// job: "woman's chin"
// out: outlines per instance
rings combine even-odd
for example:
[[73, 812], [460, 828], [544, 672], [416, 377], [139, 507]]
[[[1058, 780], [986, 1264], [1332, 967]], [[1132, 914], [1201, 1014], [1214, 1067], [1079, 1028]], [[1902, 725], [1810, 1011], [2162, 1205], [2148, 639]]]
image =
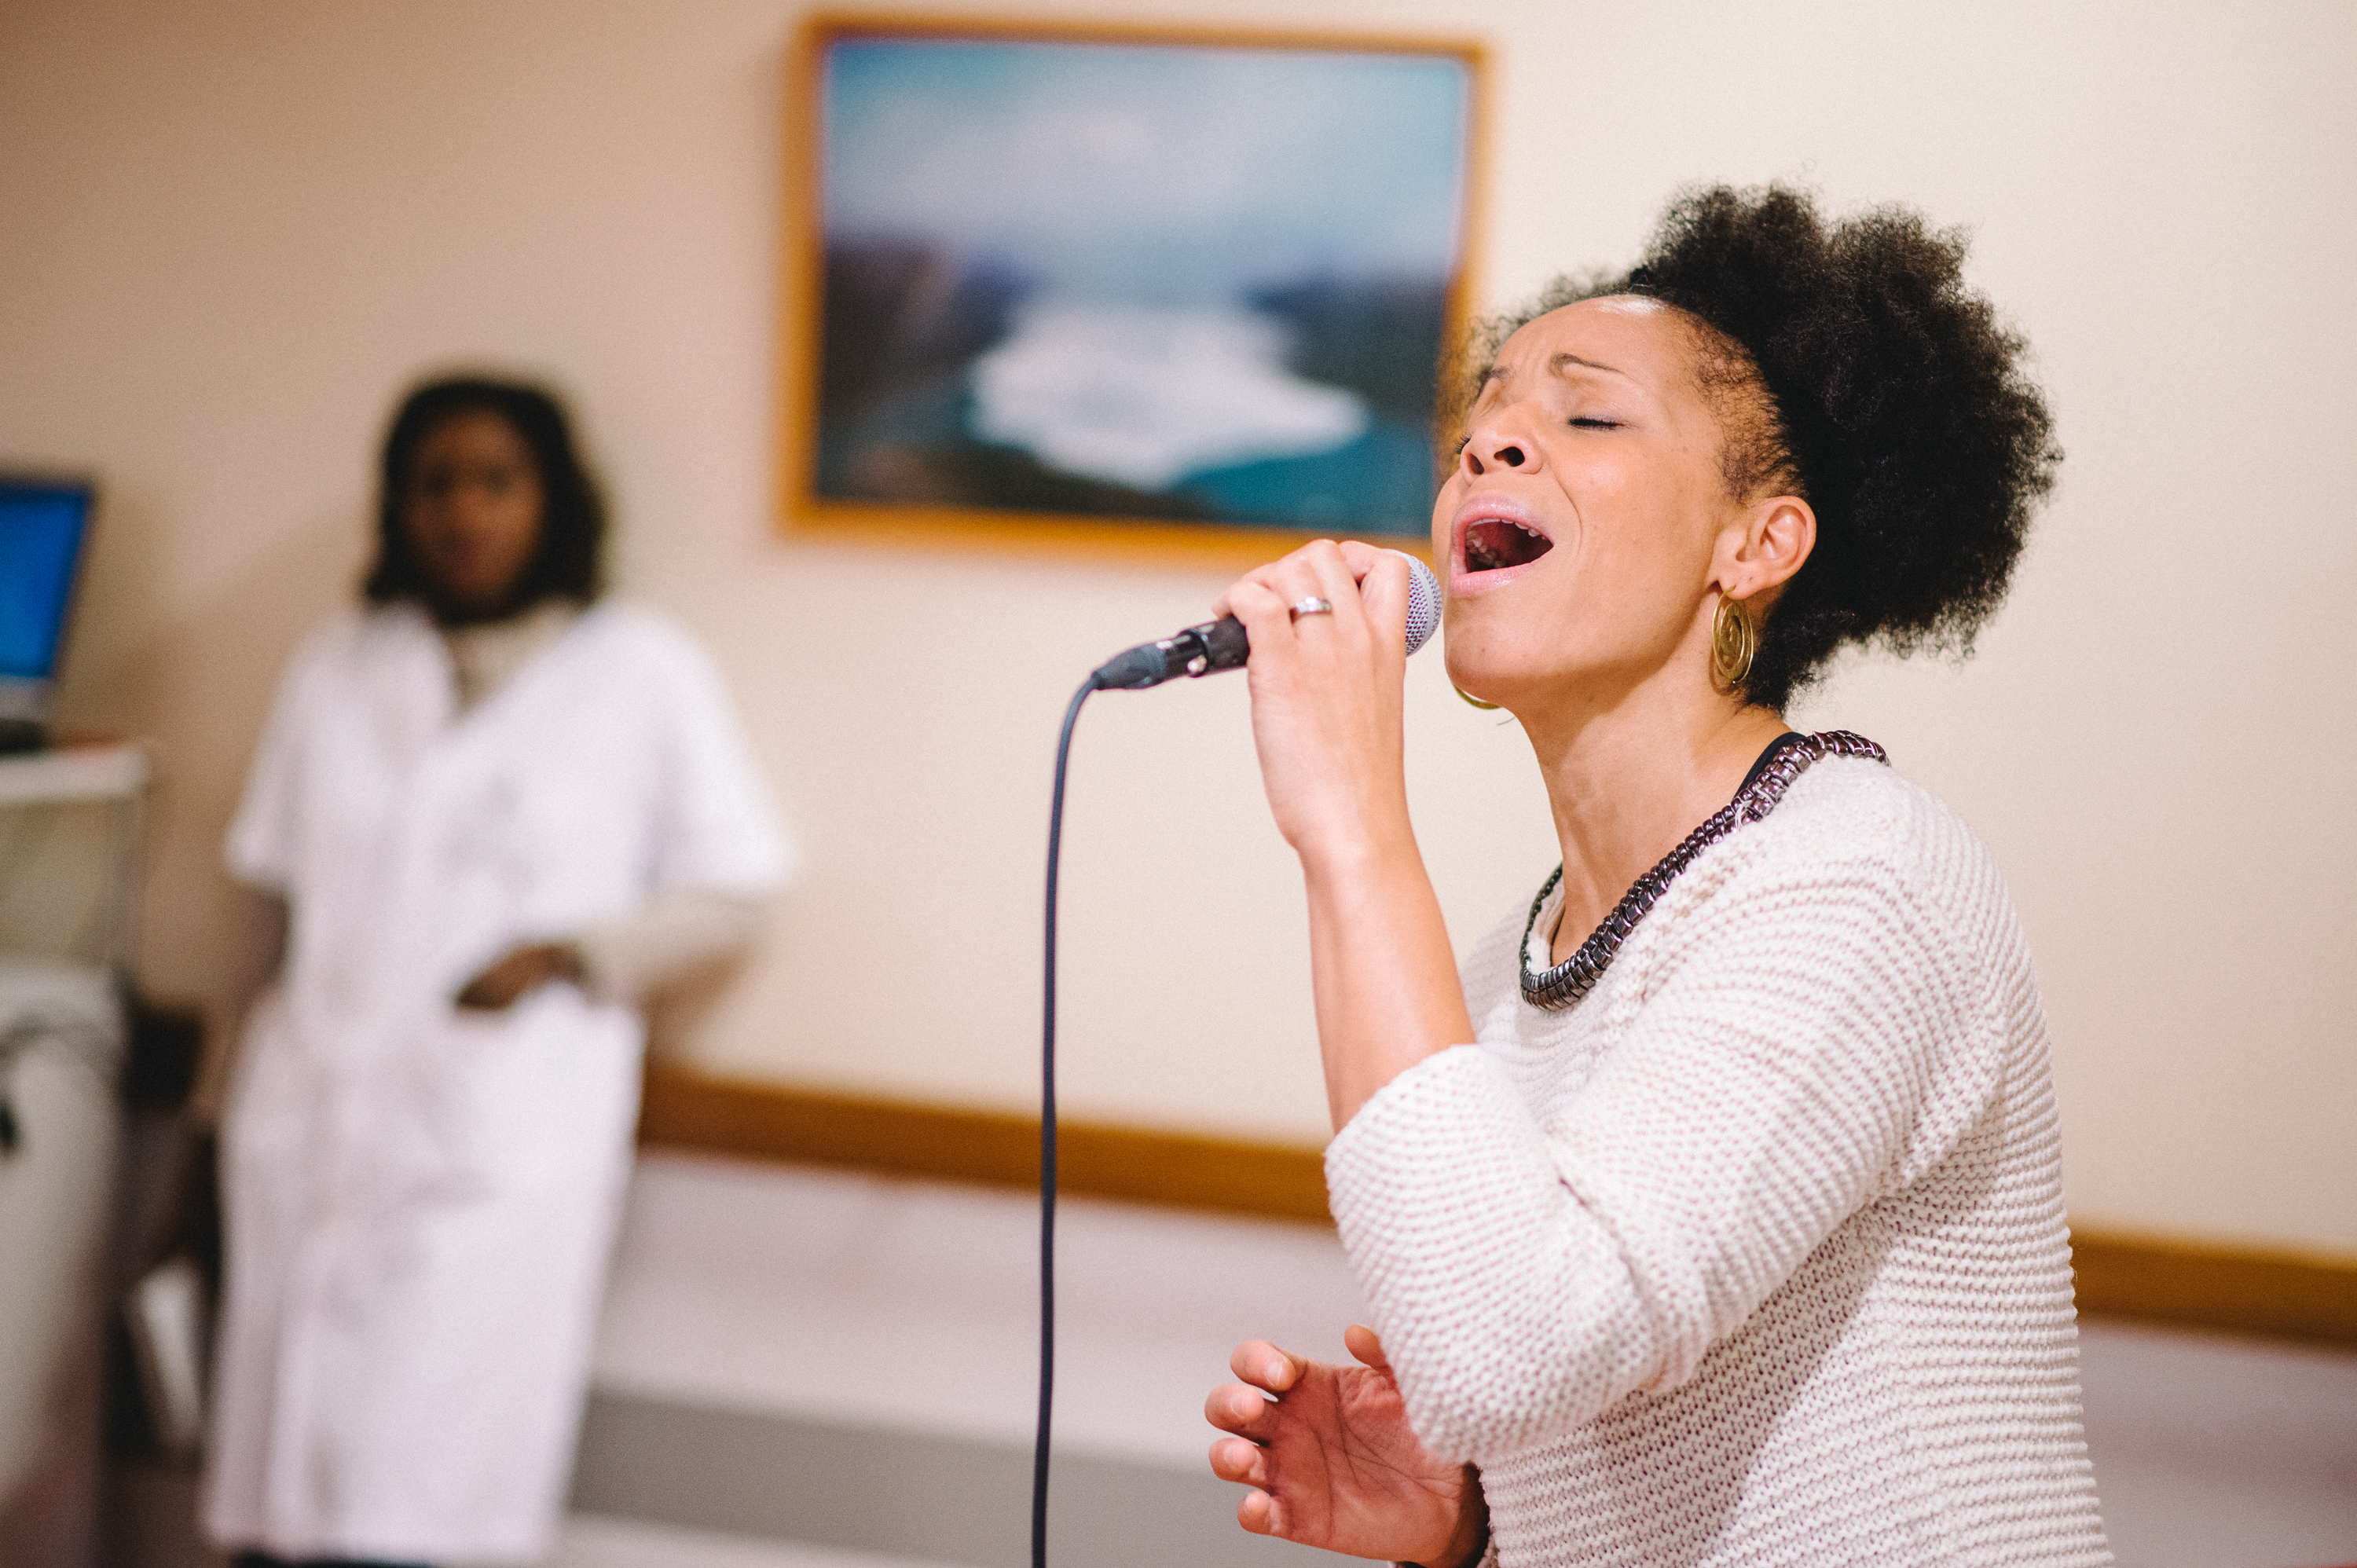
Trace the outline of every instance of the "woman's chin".
[[511, 587], [503, 586], [490, 592], [465, 592], [439, 585], [428, 597], [427, 607], [436, 623], [455, 628], [504, 619], [516, 609], [516, 596]]
[[1462, 665], [1453, 660], [1447, 665], [1448, 678], [1459, 695], [1476, 703], [1492, 706], [1506, 706], [1517, 684], [1489, 661], [1469, 661]]

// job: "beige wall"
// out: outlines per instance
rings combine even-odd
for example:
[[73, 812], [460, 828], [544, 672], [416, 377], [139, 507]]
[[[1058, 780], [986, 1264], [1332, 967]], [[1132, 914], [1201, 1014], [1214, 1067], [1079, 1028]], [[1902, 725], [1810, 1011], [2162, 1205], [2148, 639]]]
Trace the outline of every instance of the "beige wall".
[[[95, 467], [109, 500], [64, 698], [67, 717], [156, 736], [166, 763], [145, 948], [156, 991], [223, 1003], [251, 947], [216, 853], [277, 663], [346, 591], [361, 553], [372, 446], [394, 392], [422, 371], [468, 362], [525, 368], [571, 389], [619, 504], [620, 582], [687, 619], [718, 649], [810, 866], [759, 960], [691, 1043], [715, 1067], [888, 1093], [1022, 1107], [1034, 1093], [1038, 882], [1051, 736], [1069, 690], [1107, 651], [1197, 618], [1221, 585], [1204, 572], [863, 551], [781, 541], [770, 527], [781, 55], [797, 13], [777, 0], [136, 4], [17, 0], [0, 9], [0, 458]], [[1799, 715], [1872, 733], [1996, 844], [2030, 925], [2056, 1027], [2073, 1209], [2083, 1223], [2357, 1250], [2357, 845], [2347, 598], [2357, 553], [2348, 454], [2357, 414], [2355, 12], [2345, 6], [1848, 5], [1569, 7], [1532, 0], [1429, 5], [1158, 6], [1175, 20], [1458, 27], [1492, 42], [1497, 69], [1485, 295], [1509, 300], [1559, 267], [1628, 259], [1670, 188], [1691, 178], [1803, 178], [1840, 204], [1898, 196], [1976, 231], [1974, 272], [2037, 343], [2071, 460], [2014, 597], [1969, 665], [1850, 668]], [[1310, 1140], [1322, 1136], [1297, 886], [1257, 800], [1238, 682], [1097, 702], [1078, 746], [1069, 865], [1066, 1093], [1075, 1114]], [[1523, 897], [1553, 862], [1518, 733], [1454, 703], [1432, 658], [1415, 668], [1411, 743], [1419, 821], [1460, 944]], [[1138, 15], [1103, 5], [1024, 7], [1032, 14]]]

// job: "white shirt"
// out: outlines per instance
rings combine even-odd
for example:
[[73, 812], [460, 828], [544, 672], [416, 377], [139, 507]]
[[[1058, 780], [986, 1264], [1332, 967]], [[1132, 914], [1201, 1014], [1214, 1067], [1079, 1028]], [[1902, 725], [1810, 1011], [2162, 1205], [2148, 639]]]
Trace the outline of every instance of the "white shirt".
[[679, 888], [758, 897], [783, 881], [791, 860], [716, 671], [691, 638], [651, 611], [608, 602], [588, 609], [472, 707], [461, 711], [448, 649], [421, 612], [401, 606], [339, 622], [311, 639], [285, 676], [229, 842], [229, 860], [242, 879], [285, 895], [292, 915], [285, 970], [251, 1017], [224, 1128], [222, 1166], [229, 1238], [206, 1522], [216, 1541], [290, 1557], [524, 1563], [544, 1553], [569, 1464], [600, 1288], [630, 1154], [643, 1027], [632, 1010], [566, 984], [544, 985], [500, 1014], [459, 1013], [451, 999], [468, 979], [513, 947], [598, 928]]
[[1522, 911], [1479, 944], [1463, 975], [1479, 1042], [1432, 1057], [1385, 1086], [1332, 1142], [1326, 1165], [1337, 1219], [1420, 1439], [1437, 1454], [1480, 1466], [1498, 1563], [1511, 1568], [1575, 1565], [2099, 1564], [2109, 1563], [2081, 1426], [2072, 1284], [2046, 1026], [2026, 944], [1992, 856], [1949, 810], [1878, 762], [1827, 757], [1802, 775], [1770, 818], [1739, 829], [1696, 858], [1639, 925], [1595, 990], [1568, 1011], [1540, 1011], [1518, 991]]

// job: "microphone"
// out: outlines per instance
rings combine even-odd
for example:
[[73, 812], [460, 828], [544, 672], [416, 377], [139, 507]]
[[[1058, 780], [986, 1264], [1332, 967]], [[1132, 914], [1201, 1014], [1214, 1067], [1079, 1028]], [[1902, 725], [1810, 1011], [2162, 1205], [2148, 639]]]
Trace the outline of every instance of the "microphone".
[[[1209, 672], [1243, 667], [1250, 652], [1246, 629], [1232, 615], [1181, 630], [1173, 636], [1126, 650], [1095, 670], [1091, 679], [1092, 689], [1144, 690], [1182, 675], [1197, 679]], [[1420, 559], [1394, 550], [1410, 566], [1409, 602], [1405, 626], [1406, 653], [1416, 653], [1437, 628], [1440, 617], [1440, 590], [1436, 577]]]

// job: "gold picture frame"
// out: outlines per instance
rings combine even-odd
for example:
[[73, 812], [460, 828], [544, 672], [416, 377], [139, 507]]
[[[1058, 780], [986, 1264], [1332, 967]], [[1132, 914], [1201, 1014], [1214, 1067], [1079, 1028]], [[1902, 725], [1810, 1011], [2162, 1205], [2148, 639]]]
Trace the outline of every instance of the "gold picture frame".
[[790, 534], [866, 542], [1232, 564], [1262, 560], [1318, 534], [1361, 537], [1425, 553], [1434, 383], [1443, 354], [1467, 334], [1483, 161], [1483, 49], [1464, 39], [822, 14], [805, 23], [788, 67], [778, 516]]

